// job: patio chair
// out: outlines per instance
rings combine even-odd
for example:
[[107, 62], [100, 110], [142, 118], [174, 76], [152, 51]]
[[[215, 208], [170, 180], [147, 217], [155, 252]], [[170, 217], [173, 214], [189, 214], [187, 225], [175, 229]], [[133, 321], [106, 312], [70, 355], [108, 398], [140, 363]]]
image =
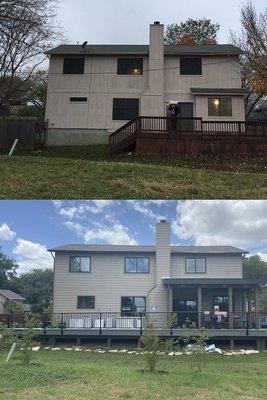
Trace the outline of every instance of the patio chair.
[[85, 319], [85, 318], [71, 316], [70, 318], [69, 325], [70, 328], [82, 328], [84, 327]]

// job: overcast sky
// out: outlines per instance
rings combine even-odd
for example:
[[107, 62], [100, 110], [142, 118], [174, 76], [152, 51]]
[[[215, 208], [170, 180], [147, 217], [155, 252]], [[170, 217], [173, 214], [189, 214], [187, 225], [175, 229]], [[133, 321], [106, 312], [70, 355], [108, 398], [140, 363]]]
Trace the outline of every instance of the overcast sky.
[[[156, 20], [158, 20], [166, 25], [171, 23], [184, 21], [189, 18], [209, 18], [214, 22], [218, 22], [221, 26], [219, 37], [219, 43], [227, 43], [230, 29], [240, 29], [240, 8], [245, 0], [225, 0], [221, 1], [207, 0], [136, 0], [132, 1], [118, 0], [61, 0], [61, 4], [58, 11], [58, 20], [61, 26], [63, 27], [69, 43], [82, 42], [86, 40], [91, 44], [111, 44], [115, 43], [136, 44], [143, 44], [148, 43], [148, 25]], [[262, 12], [266, 4], [265, 0], [255, 0], [253, 2], [258, 10]]]
[[267, 201], [62, 201], [1, 201], [0, 208], [0, 245], [5, 253], [16, 259], [20, 266], [20, 273], [35, 267], [52, 267], [52, 258], [46, 249], [69, 243], [124, 244], [136, 244], [147, 245], [155, 243], [155, 223], [165, 217], [171, 224], [171, 243], [178, 245], [233, 245], [249, 251], [253, 254], [258, 253], [267, 261]]

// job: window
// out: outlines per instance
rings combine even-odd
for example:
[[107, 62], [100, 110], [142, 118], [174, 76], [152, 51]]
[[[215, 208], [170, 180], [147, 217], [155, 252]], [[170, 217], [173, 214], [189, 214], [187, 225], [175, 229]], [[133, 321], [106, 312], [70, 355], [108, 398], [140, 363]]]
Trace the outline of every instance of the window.
[[209, 98], [208, 101], [208, 112], [209, 116], [232, 116], [232, 98], [220, 97], [217, 98]]
[[202, 75], [202, 59], [200, 58], [180, 58], [180, 75]]
[[88, 273], [91, 272], [91, 261], [90, 257], [71, 256], [70, 259], [69, 271], [72, 272], [84, 273]]
[[144, 297], [122, 297], [121, 300], [121, 313], [126, 316], [128, 315], [132, 315], [135, 313], [145, 313], [146, 311], [146, 298]]
[[120, 58], [118, 59], [117, 70], [117, 74], [120, 75], [142, 75], [143, 73], [143, 59], [141, 58]]
[[77, 309], [94, 309], [95, 307], [95, 296], [78, 296], [77, 301]]
[[70, 97], [70, 102], [87, 102], [87, 97]]
[[132, 99], [116, 98], [114, 99], [113, 100], [113, 120], [131, 120], [139, 116], [139, 99]]
[[218, 306], [220, 311], [229, 311], [229, 300], [228, 296], [216, 296], [218, 297], [214, 297], [213, 304], [214, 306]]
[[149, 258], [141, 257], [128, 257], [126, 258], [125, 259], [125, 272], [128, 273], [149, 273]]
[[186, 261], [186, 273], [206, 273], [206, 262], [205, 258], [187, 258]]
[[63, 74], [84, 74], [85, 59], [83, 58], [64, 58], [63, 67]]
[[177, 311], [196, 311], [197, 309], [197, 302], [194, 300], [178, 300], [178, 301], [177, 305], [176, 303]]

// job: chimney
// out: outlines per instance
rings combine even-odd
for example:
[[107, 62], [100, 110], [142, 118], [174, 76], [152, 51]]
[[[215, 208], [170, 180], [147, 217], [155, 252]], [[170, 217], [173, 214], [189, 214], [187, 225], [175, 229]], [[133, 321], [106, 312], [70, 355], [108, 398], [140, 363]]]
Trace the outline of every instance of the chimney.
[[144, 91], [141, 97], [141, 115], [160, 116], [165, 116], [165, 106], [164, 101], [165, 97], [164, 70], [164, 25], [159, 22], [160, 21], [156, 21], [150, 25], [149, 54], [148, 88]]
[[165, 219], [157, 223], [156, 230], [156, 280], [158, 285], [162, 285], [162, 277], [170, 277], [170, 225]]

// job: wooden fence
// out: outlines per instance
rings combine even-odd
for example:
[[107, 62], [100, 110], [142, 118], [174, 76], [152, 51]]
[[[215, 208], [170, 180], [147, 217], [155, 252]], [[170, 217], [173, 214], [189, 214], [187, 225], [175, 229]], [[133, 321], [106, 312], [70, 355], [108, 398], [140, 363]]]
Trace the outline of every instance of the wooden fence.
[[36, 118], [26, 118], [0, 117], [0, 149], [10, 149], [15, 140], [18, 139], [17, 149], [33, 149], [40, 139], [42, 130], [38, 129], [39, 125]]

